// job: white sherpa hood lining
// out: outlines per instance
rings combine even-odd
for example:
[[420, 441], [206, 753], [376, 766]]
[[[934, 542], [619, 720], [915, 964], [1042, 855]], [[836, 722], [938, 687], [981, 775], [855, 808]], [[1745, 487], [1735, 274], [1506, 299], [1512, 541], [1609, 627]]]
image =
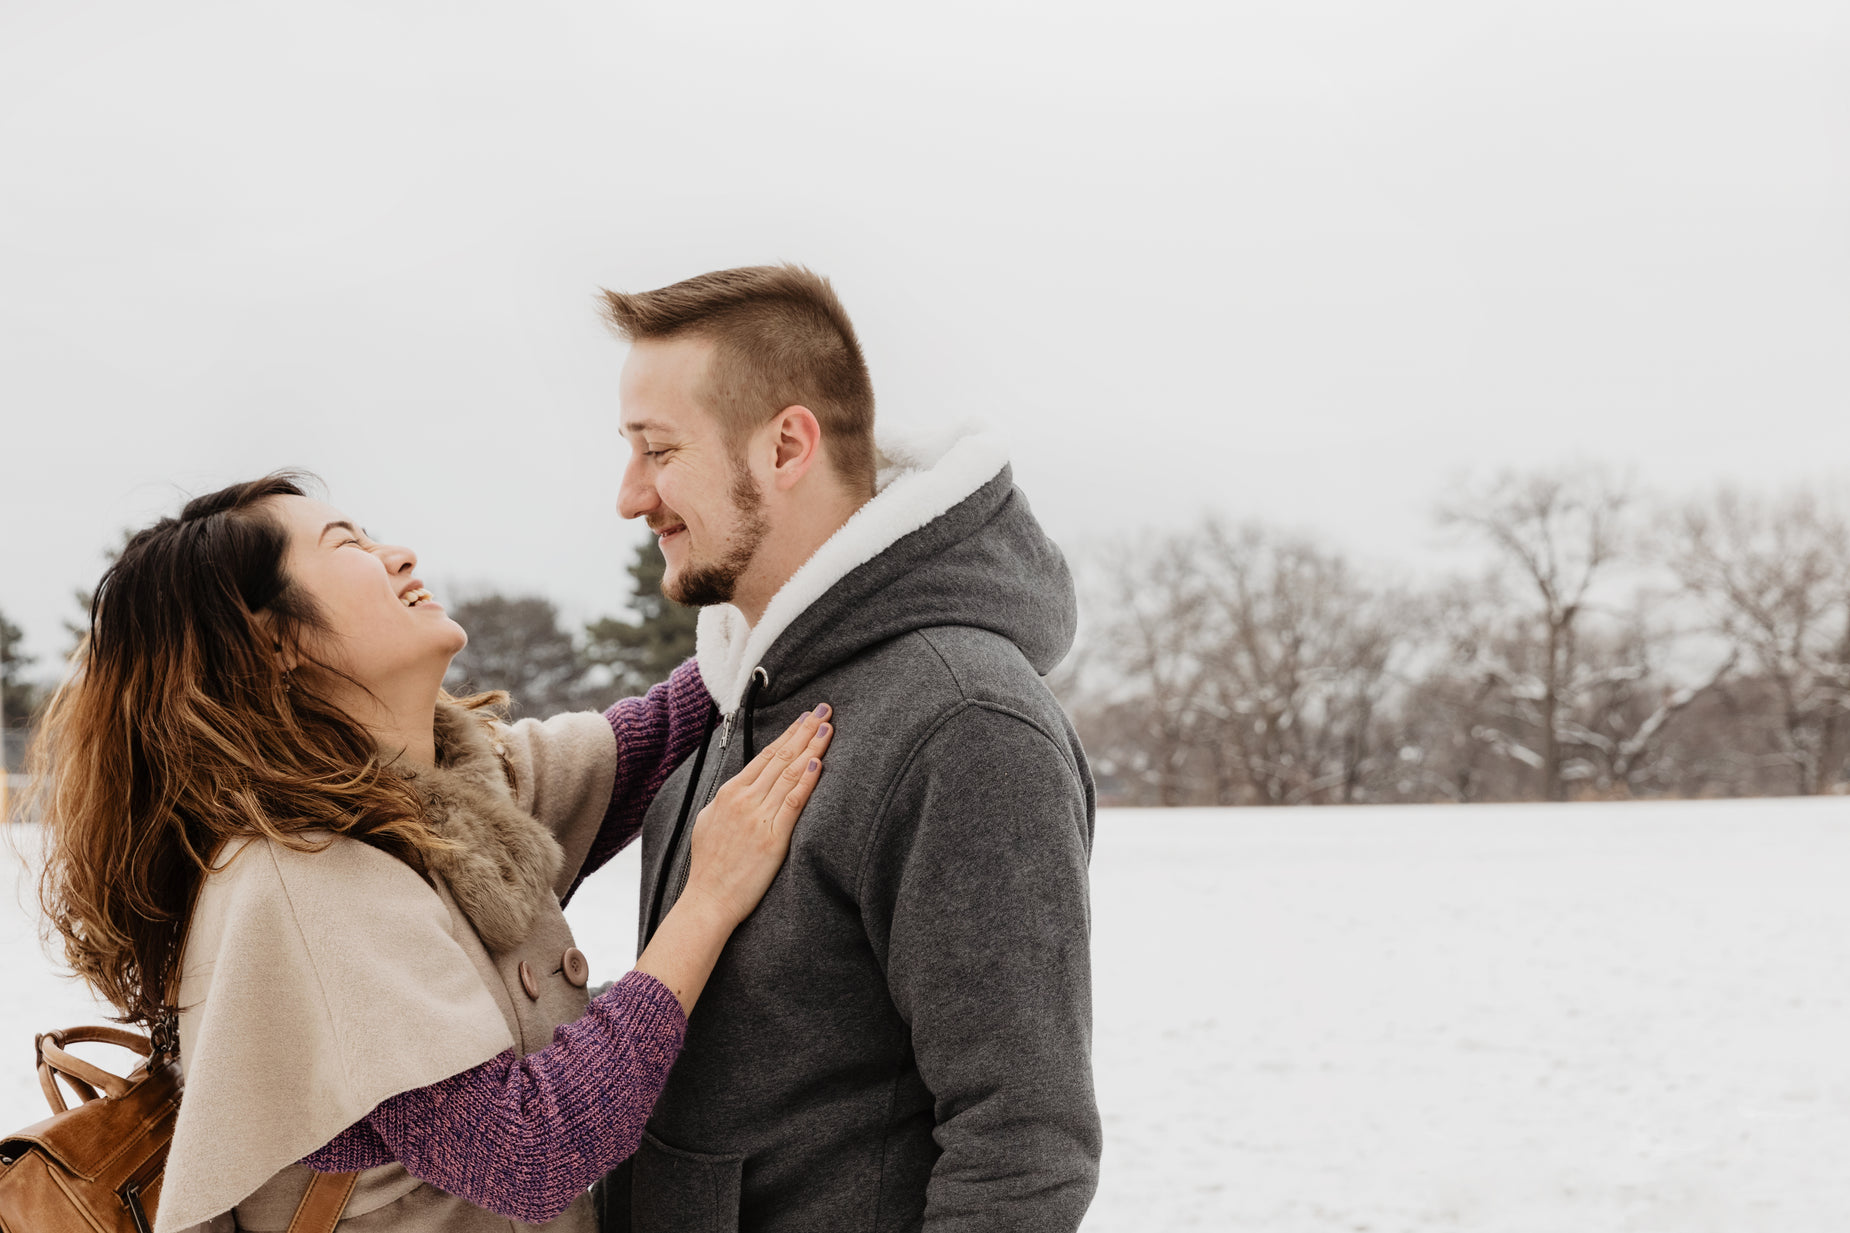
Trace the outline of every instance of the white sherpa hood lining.
[[774, 596], [757, 626], [750, 626], [738, 608], [727, 603], [702, 609], [697, 621], [697, 657], [701, 674], [722, 714], [732, 715], [740, 705], [754, 669], [785, 630], [839, 581], [907, 535], [937, 519], [991, 481], [1008, 463], [1007, 448], [998, 436], [979, 432], [928, 441], [881, 436], [877, 441], [879, 467], [875, 496], [819, 547]]

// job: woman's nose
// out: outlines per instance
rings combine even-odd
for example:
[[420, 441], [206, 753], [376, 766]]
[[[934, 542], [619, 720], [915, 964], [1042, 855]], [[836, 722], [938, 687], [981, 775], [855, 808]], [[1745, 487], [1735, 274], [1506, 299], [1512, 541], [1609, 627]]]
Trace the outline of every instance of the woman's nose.
[[399, 545], [384, 546], [382, 554], [389, 572], [393, 574], [405, 574], [414, 570], [418, 559], [416, 553], [408, 547]]

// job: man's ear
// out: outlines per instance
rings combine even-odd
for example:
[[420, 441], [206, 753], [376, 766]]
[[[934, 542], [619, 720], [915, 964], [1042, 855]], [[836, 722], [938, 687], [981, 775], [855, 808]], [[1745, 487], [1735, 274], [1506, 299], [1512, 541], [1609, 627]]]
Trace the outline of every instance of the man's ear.
[[818, 420], [808, 408], [801, 405], [793, 405], [785, 408], [772, 423], [774, 446], [774, 483], [779, 490], [787, 491], [804, 477], [820, 457], [822, 434]]

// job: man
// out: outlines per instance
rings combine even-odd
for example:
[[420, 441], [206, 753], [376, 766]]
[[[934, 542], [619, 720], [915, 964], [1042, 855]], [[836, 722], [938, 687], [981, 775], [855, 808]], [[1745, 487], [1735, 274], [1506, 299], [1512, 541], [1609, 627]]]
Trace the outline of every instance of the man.
[[685, 884], [692, 819], [719, 785], [800, 712], [830, 704], [842, 725], [776, 884], [729, 944], [689, 1022], [686, 1041], [638, 1154], [608, 1183], [612, 1226], [650, 1233], [738, 1229], [782, 1233], [1076, 1229], [1095, 1189], [1101, 1131], [1091, 1082], [1088, 865], [1094, 818], [1092, 783], [1077, 736], [1041, 679], [1070, 649], [1077, 614], [1069, 571], [1014, 486], [1005, 455], [990, 439], [969, 436], [931, 457], [881, 459], [874, 445], [872, 384], [850, 321], [827, 282], [800, 267], [723, 270], [647, 293], [606, 293], [607, 319], [632, 345], [621, 381], [622, 429], [632, 449], [618, 503], [659, 535], [668, 597], [700, 607], [697, 656], [714, 705], [708, 744], [670, 779], [644, 820], [641, 940], [645, 942]]

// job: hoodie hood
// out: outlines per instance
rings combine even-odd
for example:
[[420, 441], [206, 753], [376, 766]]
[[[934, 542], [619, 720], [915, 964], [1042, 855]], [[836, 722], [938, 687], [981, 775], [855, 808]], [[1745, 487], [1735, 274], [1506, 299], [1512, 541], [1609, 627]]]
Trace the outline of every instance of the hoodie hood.
[[984, 628], [1012, 641], [1041, 676], [1051, 671], [1071, 648], [1078, 619], [1074, 589], [1064, 557], [1041, 528], [1013, 480], [1005, 447], [991, 434], [969, 434], [936, 444], [881, 438], [877, 492], [779, 590], [754, 628], [732, 604], [707, 607], [698, 617], [697, 654], [701, 673], [722, 714], [736, 711], [756, 668], [769, 676], [756, 697], [759, 704], [774, 704], [826, 670], [866, 649], [918, 629], [952, 625]]

